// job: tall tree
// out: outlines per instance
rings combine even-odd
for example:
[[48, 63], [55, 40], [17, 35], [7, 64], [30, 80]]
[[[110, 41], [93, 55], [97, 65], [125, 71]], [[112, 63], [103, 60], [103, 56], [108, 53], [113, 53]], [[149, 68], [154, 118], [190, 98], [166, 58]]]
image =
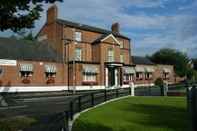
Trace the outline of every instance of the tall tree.
[[10, 29], [11, 30], [15, 32], [16, 32], [24, 28], [33, 28], [35, 20], [39, 19], [41, 11], [43, 11], [43, 5], [49, 3], [53, 3], [56, 1], [63, 1], [61, 0], [0, 0], [0, 30], [2, 31]]
[[176, 74], [182, 77], [187, 75], [189, 68], [188, 66], [189, 60], [188, 56], [184, 53], [181, 52], [177, 50], [167, 48], [163, 48], [165, 49], [162, 49], [154, 53], [150, 58], [153, 62], [160, 64], [169, 64], [174, 65]]

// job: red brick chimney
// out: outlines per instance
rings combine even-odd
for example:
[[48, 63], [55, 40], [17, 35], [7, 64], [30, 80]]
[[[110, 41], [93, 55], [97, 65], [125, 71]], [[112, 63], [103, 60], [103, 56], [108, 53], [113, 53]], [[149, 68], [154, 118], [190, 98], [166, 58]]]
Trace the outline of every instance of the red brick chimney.
[[47, 24], [49, 24], [55, 22], [57, 18], [58, 13], [58, 9], [56, 5], [55, 4], [50, 7], [49, 8], [47, 11]]
[[112, 32], [114, 33], [118, 33], [119, 35], [120, 31], [120, 28], [119, 23], [115, 22], [117, 23], [113, 23], [111, 27]]

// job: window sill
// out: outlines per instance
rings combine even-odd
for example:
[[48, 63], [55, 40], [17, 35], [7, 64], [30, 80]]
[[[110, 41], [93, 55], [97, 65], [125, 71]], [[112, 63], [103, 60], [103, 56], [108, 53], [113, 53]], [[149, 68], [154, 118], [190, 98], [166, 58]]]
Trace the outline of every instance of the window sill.
[[144, 79], [140, 78], [136, 78], [137, 81], [142, 81]]
[[24, 84], [28, 84], [32, 81], [28, 78], [24, 78], [23, 80], [22, 78], [22, 83]]
[[98, 83], [94, 81], [83, 81], [82, 84], [85, 85], [97, 85]]
[[55, 79], [53, 78], [49, 78], [46, 82], [47, 84], [51, 84], [55, 83]]
[[129, 80], [126, 80], [128, 81], [123, 81], [123, 84], [128, 84], [133, 81]]

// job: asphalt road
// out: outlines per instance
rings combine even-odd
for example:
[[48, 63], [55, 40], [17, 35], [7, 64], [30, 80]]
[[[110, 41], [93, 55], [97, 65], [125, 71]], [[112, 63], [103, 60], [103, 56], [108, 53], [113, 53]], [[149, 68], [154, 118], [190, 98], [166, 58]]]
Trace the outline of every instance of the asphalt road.
[[28, 98], [23, 98], [25, 99], [19, 98], [20, 99], [15, 99], [16, 102], [17, 100], [17, 104], [10, 105], [8, 104], [10, 106], [0, 107], [0, 116], [5, 118], [6, 117], [11, 117], [21, 115], [25, 115], [30, 116], [39, 115], [52, 114], [62, 112], [68, 109], [68, 104], [71, 100], [75, 98], [77, 96], [53, 96], [55, 97], [49, 96], [51, 97]]

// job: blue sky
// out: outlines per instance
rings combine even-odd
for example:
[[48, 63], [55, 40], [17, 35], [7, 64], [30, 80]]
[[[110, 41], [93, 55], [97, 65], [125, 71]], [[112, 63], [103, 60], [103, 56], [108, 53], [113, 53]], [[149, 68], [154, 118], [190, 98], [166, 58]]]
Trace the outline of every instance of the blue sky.
[[[187, 52], [190, 57], [197, 57], [197, 14], [196, 16], [197, 8], [197, 0], [64, 0], [64, 3], [57, 3], [59, 10], [59, 18], [70, 20], [104, 28], [110, 29], [112, 23], [119, 22], [121, 28], [121, 32], [126, 35], [132, 39], [132, 54], [142, 56], [147, 54], [151, 54], [161, 48], [169, 47], [172, 48], [179, 49], [180, 51]], [[36, 21], [35, 27], [33, 31], [35, 35], [45, 22], [46, 18], [46, 9], [51, 5], [47, 5], [40, 19]], [[10, 30], [5, 32], [0, 32], [0, 36], [9, 36], [13, 33]]]

